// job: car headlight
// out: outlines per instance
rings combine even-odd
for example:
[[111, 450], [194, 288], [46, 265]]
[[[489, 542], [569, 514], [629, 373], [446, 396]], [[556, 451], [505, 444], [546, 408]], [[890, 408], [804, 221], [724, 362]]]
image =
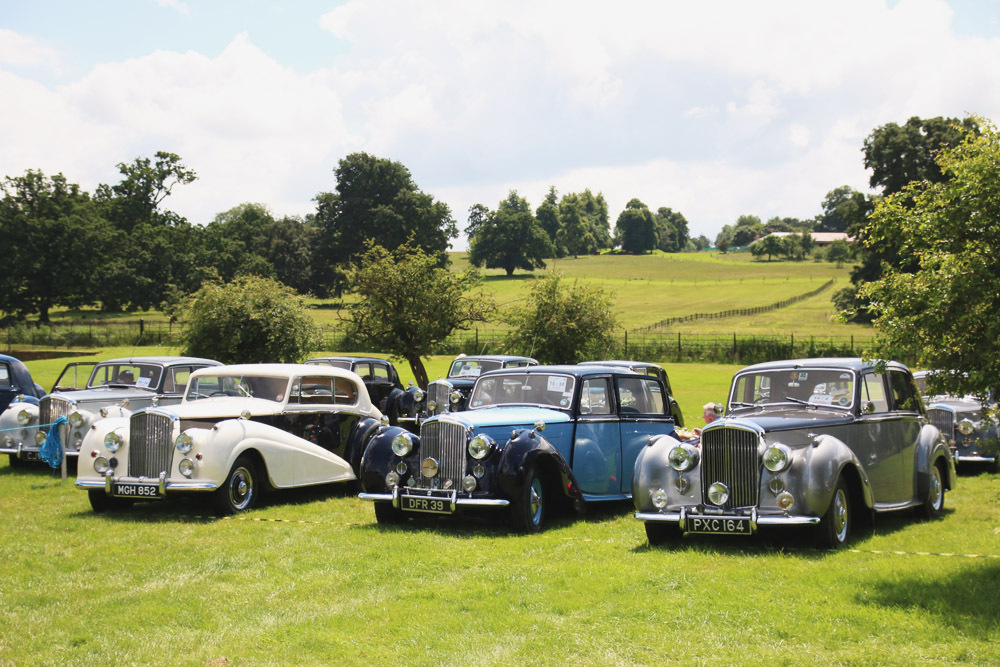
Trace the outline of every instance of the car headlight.
[[22, 410], [17, 413], [17, 423], [23, 426], [30, 424], [33, 420], [33, 415], [27, 410]]
[[729, 490], [725, 483], [719, 482], [715, 482], [708, 488], [708, 496], [710, 501], [717, 506], [723, 506], [729, 498]]
[[774, 473], [780, 472], [788, 468], [791, 462], [791, 449], [782, 443], [776, 443], [766, 448], [762, 460], [765, 467], [770, 471]]
[[413, 393], [414, 400], [417, 402], [421, 402], [425, 399], [425, 394], [423, 390], [417, 388]]
[[449, 395], [449, 399], [450, 403], [455, 404], [459, 403], [463, 397], [460, 391], [455, 390]]
[[432, 411], [436, 410], [437, 406], [437, 405], [436, 401], [432, 400], [428, 400], [427, 405], [428, 410]]
[[108, 451], [113, 453], [119, 450], [123, 443], [122, 437], [117, 432], [109, 432], [104, 439], [104, 446]]
[[47, 432], [40, 430], [36, 432], [34, 438], [37, 446], [42, 446], [47, 438]]
[[413, 440], [410, 434], [404, 432], [396, 435], [392, 441], [392, 449], [395, 454], [400, 457], [404, 457], [411, 453], [413, 449]]
[[105, 474], [111, 470], [109, 463], [107, 459], [103, 457], [98, 457], [94, 459], [93, 467], [96, 472], [101, 475]]
[[107, 407], [104, 407], [100, 408], [99, 413], [102, 418], [106, 418], [108, 417], [110, 413]]
[[972, 434], [975, 430], [975, 426], [972, 421], [967, 418], [962, 420], [958, 423], [957, 427], [960, 433], [967, 436]]
[[495, 442], [490, 436], [483, 434], [478, 434], [469, 441], [468, 449], [470, 456], [477, 460], [481, 460], [487, 456], [491, 452]]
[[186, 455], [193, 449], [193, 439], [188, 433], [180, 433], [175, 440], [175, 448], [182, 454]]
[[184, 476], [189, 478], [192, 476], [194, 469], [194, 463], [192, 459], [188, 458], [184, 458], [179, 462], [178, 467], [180, 473]]
[[78, 428], [82, 426], [85, 420], [84, 416], [80, 411], [75, 411], [69, 414], [68, 419], [69, 424], [74, 428]]
[[668, 452], [668, 460], [670, 465], [675, 471], [684, 472], [692, 469], [698, 463], [698, 452], [696, 448], [686, 444], [677, 444]]

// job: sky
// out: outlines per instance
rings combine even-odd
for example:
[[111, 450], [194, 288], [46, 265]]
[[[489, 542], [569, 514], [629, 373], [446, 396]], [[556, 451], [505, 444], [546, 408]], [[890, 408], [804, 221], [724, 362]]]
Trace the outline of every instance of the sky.
[[117, 166], [162, 150], [178, 154], [199, 180], [175, 190], [164, 206], [201, 225], [242, 202], [265, 203], [276, 216], [313, 213], [316, 193], [335, 191], [334, 169], [341, 158], [358, 150], [405, 164], [419, 188], [449, 205], [460, 230], [476, 202], [494, 208], [514, 188], [536, 208], [552, 185], [562, 194], [590, 189], [606, 196], [612, 224], [630, 199], [682, 212], [693, 234], [711, 238], [741, 215], [810, 218], [820, 213], [825, 193], [843, 184], [870, 193], [861, 148], [874, 128], [914, 116], [1000, 119], [1000, 0], [603, 0], [95, 0], [4, 0], [0, 6], [0, 176], [19, 176], [29, 169], [62, 174], [88, 191], [120, 181]]

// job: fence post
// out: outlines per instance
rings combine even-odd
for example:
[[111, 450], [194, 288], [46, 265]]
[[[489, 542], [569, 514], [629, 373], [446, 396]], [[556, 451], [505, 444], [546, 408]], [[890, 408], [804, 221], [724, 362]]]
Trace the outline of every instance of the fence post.
[[624, 331], [624, 358], [628, 360], [628, 333], [627, 329], [625, 330]]
[[790, 339], [791, 341], [789, 354], [790, 358], [795, 356], [794, 353], [794, 334], [790, 334]]
[[681, 334], [682, 333], [678, 332], [677, 337], [677, 344], [678, 362], [679, 360], [680, 362], [682, 353]]
[[68, 423], [60, 424], [60, 440], [62, 444], [61, 473], [61, 481], [66, 482], [68, 477], [67, 468], [67, 458], [66, 454], [68, 445], [69, 427]]

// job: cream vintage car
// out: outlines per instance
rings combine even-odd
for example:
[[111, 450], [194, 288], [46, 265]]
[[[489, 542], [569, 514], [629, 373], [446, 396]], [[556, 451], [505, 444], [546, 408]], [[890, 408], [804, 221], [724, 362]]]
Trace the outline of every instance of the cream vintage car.
[[362, 379], [352, 372], [332, 367], [291, 364], [255, 364], [204, 368], [192, 374], [180, 405], [147, 407], [127, 417], [101, 419], [89, 431], [82, 442], [76, 487], [87, 491], [93, 509], [98, 512], [131, 506], [132, 501], [162, 499], [189, 493], [205, 495], [220, 514], [231, 514], [253, 508], [262, 491], [354, 480], [365, 445], [381, 425], [382, 414], [373, 406]]

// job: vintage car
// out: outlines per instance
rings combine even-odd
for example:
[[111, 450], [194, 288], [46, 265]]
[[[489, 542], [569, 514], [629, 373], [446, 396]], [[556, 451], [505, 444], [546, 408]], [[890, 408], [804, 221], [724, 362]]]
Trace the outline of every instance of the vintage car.
[[990, 472], [1000, 472], [1000, 436], [998, 432], [997, 415], [989, 413], [997, 408], [992, 393], [984, 403], [974, 396], [931, 395], [927, 387], [927, 377], [937, 371], [915, 371], [914, 375], [919, 391], [923, 395], [929, 419], [941, 432], [950, 444], [956, 465], [963, 464], [985, 466]]
[[191, 374], [183, 400], [179, 405], [148, 407], [127, 417], [108, 418], [97, 423], [83, 440], [76, 487], [87, 490], [93, 509], [98, 512], [130, 505], [133, 500], [161, 499], [187, 493], [205, 493], [218, 513], [231, 514], [253, 508], [264, 489], [279, 489], [354, 480], [364, 446], [381, 425], [381, 413], [372, 404], [363, 382], [355, 373], [334, 367], [298, 364], [252, 364], [206, 368]]
[[305, 363], [312, 365], [327, 365], [350, 370], [360, 376], [365, 384], [372, 402], [389, 420], [390, 425], [401, 423], [413, 424], [417, 419], [417, 403], [423, 399], [424, 393], [412, 384], [405, 389], [393, 364], [385, 359], [374, 357], [348, 356], [309, 358]]
[[67, 365], [57, 380], [52, 392], [34, 404], [22, 402], [13, 403], [0, 417], [0, 432], [3, 436], [0, 452], [9, 454], [12, 465], [27, 461], [39, 461], [39, 451], [47, 436], [49, 427], [60, 417], [67, 417], [69, 424], [68, 436], [62, 447], [68, 458], [77, 457], [84, 436], [95, 421], [108, 416], [126, 416], [132, 411], [151, 405], [167, 405], [180, 402], [189, 374], [200, 368], [220, 365], [217, 361], [191, 357], [130, 357], [97, 362], [75, 362]]
[[597, 365], [617, 367], [623, 367], [638, 373], [658, 377], [664, 384], [668, 397], [670, 412], [674, 419], [675, 427], [680, 428], [684, 427], [683, 415], [673, 391], [666, 371], [659, 364], [645, 362], [616, 360], [605, 360], [601, 361], [591, 361], [581, 362], [581, 365]]
[[22, 402], [36, 403], [45, 393], [44, 389], [32, 380], [30, 373], [25, 365], [20, 360], [8, 355], [0, 354], [0, 412], [6, 410], [10, 403], [15, 401]]
[[633, 461], [650, 437], [672, 433], [674, 425], [667, 408], [666, 392], [661, 380], [619, 368], [593, 366], [533, 366], [492, 371], [479, 376], [471, 392], [468, 411], [439, 414], [422, 422], [417, 436], [398, 427], [385, 429], [372, 440], [361, 461], [362, 499], [373, 501], [377, 521], [394, 523], [419, 513], [448, 514], [467, 509], [508, 508], [515, 531], [530, 532], [541, 529], [547, 516], [559, 506], [582, 510], [584, 502], [624, 500], [630, 496]]
[[951, 453], [939, 430], [928, 421], [909, 370], [901, 363], [870, 364], [858, 359], [809, 359], [756, 364], [739, 371], [733, 378], [725, 417], [704, 427], [699, 448], [665, 435], [650, 441], [636, 459], [632, 499], [652, 545], [684, 533], [712, 533], [749, 535], [763, 526], [812, 526], [822, 547], [837, 548], [846, 545], [855, 522], [877, 512], [917, 508], [929, 518], [941, 514], [946, 490], [952, 488], [955, 478]]
[[452, 362], [446, 379], [438, 379], [429, 383], [423, 401], [417, 405], [420, 418], [451, 412], [458, 412], [466, 409], [469, 396], [477, 378], [483, 373], [506, 368], [520, 368], [539, 364], [535, 359], [528, 357], [505, 355], [481, 355], [471, 356], [461, 355]]

